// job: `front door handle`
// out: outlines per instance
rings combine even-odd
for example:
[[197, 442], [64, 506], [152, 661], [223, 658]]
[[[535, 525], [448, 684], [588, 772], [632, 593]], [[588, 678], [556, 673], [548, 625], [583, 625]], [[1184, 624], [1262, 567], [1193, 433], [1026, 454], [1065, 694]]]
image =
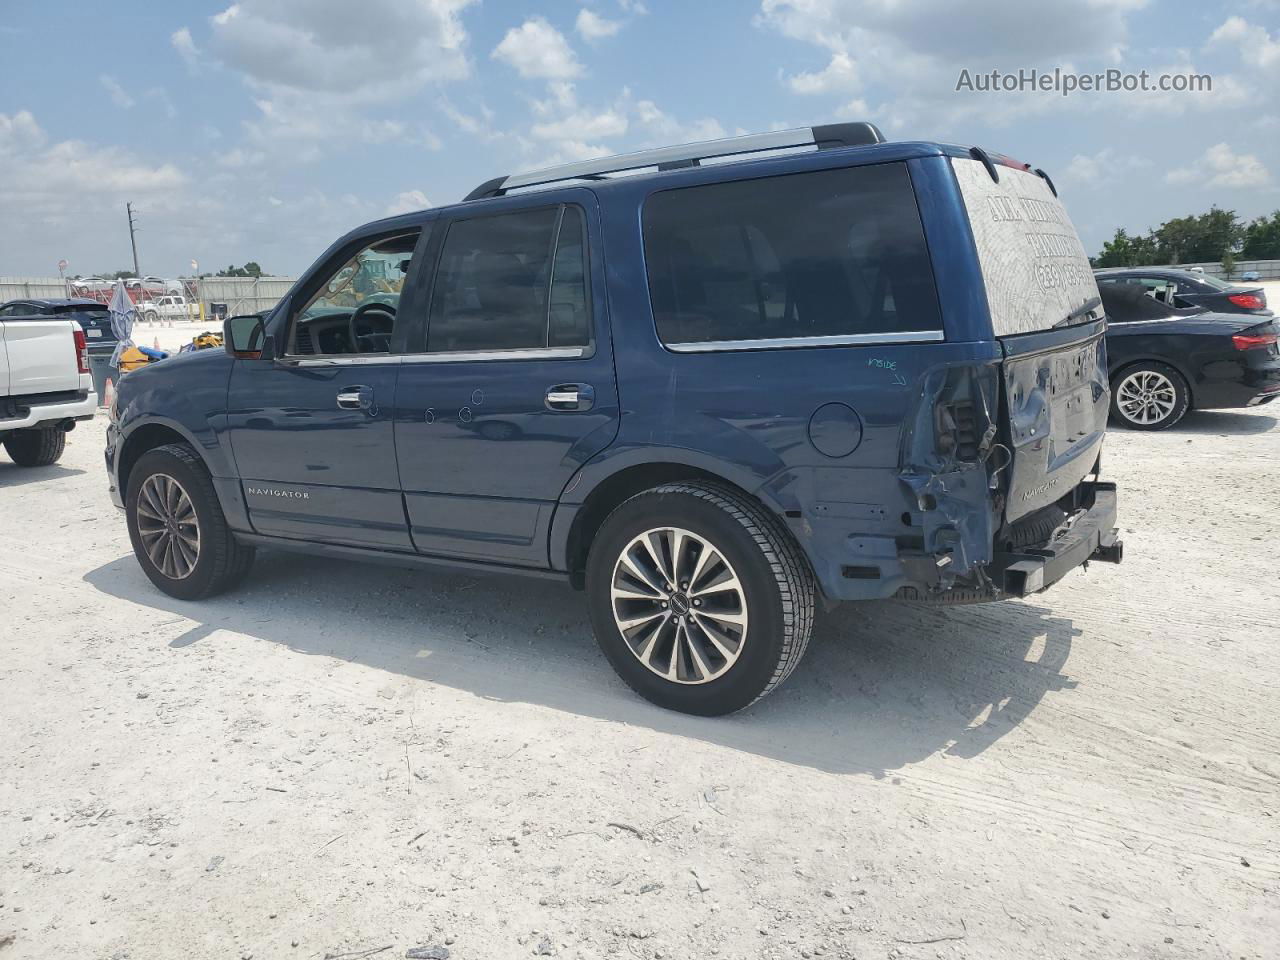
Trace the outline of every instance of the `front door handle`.
[[548, 388], [545, 395], [545, 405], [550, 410], [559, 412], [582, 411], [591, 409], [594, 403], [594, 389], [590, 384], [570, 383], [556, 385]]
[[344, 388], [338, 392], [336, 399], [338, 408], [346, 410], [364, 410], [375, 416], [377, 411], [374, 401], [374, 391], [370, 386], [357, 385]]

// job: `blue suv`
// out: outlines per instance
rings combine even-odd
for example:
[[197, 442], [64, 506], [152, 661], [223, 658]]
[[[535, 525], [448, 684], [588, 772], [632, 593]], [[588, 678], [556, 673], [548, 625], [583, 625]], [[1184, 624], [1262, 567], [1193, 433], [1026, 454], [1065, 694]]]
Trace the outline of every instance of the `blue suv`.
[[162, 591], [185, 600], [206, 597], [243, 580], [258, 547], [512, 572], [566, 580], [587, 592], [595, 636], [619, 675], [642, 696], [671, 709], [716, 716], [748, 706], [784, 681], [805, 652], [817, 604], [878, 598], [942, 604], [997, 600], [1039, 592], [1088, 559], [1120, 561], [1114, 485], [1097, 479], [1109, 402], [1103, 314], [1091, 269], [1049, 176], [1003, 156], [939, 143], [886, 142], [874, 125], [853, 122], [673, 147], [499, 178], [481, 185], [459, 204], [378, 221], [337, 240], [270, 313], [227, 320], [224, 351], [191, 352], [128, 374], [120, 384], [105, 449], [111, 488], [143, 570]]

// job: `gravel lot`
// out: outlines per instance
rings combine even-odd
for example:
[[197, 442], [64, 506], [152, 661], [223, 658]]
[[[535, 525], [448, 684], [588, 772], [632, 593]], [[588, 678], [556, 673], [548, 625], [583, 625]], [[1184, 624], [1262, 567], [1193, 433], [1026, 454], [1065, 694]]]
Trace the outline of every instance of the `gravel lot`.
[[848, 606], [825, 618], [807, 658], [785, 688], [745, 714], [709, 721], [663, 712], [632, 696], [593, 647], [582, 596], [555, 585], [263, 554], [242, 591], [197, 605], [167, 599], [142, 576], [104, 486], [101, 419], [74, 431], [60, 466], [21, 471], [0, 455], [0, 958], [393, 958], [424, 946], [458, 960], [527, 957], [1275, 958], [1280, 921], [1280, 664], [1277, 660], [1280, 409], [1193, 415], [1169, 433], [1111, 435], [1105, 470], [1122, 484], [1123, 566], [1094, 565], [1032, 601], [935, 611], [890, 604]]

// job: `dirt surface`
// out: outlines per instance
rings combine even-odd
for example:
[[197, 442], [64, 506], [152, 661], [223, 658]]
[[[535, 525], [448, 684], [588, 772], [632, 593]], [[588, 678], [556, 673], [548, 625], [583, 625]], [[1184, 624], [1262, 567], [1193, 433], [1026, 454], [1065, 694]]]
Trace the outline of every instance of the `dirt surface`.
[[745, 714], [700, 720], [655, 709], [628, 692], [593, 646], [582, 596], [555, 584], [402, 570], [264, 553], [241, 591], [197, 605], [166, 599], [142, 576], [104, 486], [101, 420], [76, 430], [60, 466], [25, 471], [0, 458], [0, 958], [393, 958], [420, 947], [428, 957], [850, 958], [1264, 958], [1280, 953], [1280, 662], [1277, 658], [1280, 424], [1265, 410], [1194, 414], [1172, 432], [1109, 436], [1105, 471], [1122, 484], [1123, 566], [1094, 565], [1030, 601], [944, 610], [864, 603], [825, 616], [807, 658], [784, 688]]

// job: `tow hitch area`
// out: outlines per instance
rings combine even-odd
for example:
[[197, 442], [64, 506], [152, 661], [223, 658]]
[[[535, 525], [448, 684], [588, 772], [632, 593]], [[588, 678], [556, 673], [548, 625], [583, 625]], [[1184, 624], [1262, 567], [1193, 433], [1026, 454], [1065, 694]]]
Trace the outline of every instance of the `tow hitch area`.
[[1093, 560], [1111, 563], [1120, 563], [1123, 556], [1123, 542], [1118, 539], [1116, 525], [1116, 487], [1114, 483], [1095, 481], [1090, 485], [1093, 495], [1093, 504], [1088, 510], [1076, 517], [1067, 530], [1045, 545], [996, 555], [991, 568], [992, 578], [1007, 595], [1022, 597], [1041, 591], [1059, 580], [1072, 569]]

